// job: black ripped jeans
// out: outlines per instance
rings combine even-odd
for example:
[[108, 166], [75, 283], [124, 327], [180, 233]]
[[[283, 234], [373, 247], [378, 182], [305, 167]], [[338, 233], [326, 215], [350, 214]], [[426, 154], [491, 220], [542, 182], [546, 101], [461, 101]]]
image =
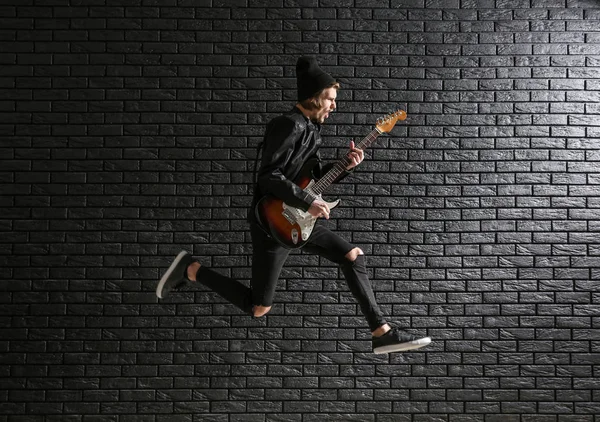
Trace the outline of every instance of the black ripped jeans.
[[[278, 279], [283, 266], [289, 254], [290, 250], [281, 246], [263, 232], [255, 223], [251, 223], [251, 231], [253, 248], [251, 288], [247, 287], [238, 281], [222, 275], [208, 268], [201, 266], [196, 275], [196, 280], [200, 282], [248, 314], [253, 315], [252, 309], [254, 305], [267, 307], [272, 305]], [[351, 261], [344, 256], [355, 247], [331, 231], [317, 224], [308, 242], [302, 250], [314, 253], [340, 265], [350, 290], [357, 301], [372, 331], [386, 323], [379, 307], [376, 302], [367, 272], [364, 255], [359, 255], [355, 261]]]

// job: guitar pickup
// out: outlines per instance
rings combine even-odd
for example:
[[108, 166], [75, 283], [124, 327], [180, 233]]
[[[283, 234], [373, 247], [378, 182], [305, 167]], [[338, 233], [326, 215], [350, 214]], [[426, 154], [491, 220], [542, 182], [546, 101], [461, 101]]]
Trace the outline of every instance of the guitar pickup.
[[290, 209], [284, 209], [284, 210], [282, 213], [282, 214], [290, 224], [296, 224], [296, 220], [292, 214], [289, 210]]

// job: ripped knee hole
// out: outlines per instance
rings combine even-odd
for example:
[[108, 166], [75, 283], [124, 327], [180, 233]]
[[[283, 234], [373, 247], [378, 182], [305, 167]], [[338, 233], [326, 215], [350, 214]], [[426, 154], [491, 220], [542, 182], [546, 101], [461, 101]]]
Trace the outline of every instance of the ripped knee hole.
[[355, 261], [360, 255], [364, 255], [363, 251], [359, 248], [354, 248], [345, 255], [345, 258], [350, 261]]

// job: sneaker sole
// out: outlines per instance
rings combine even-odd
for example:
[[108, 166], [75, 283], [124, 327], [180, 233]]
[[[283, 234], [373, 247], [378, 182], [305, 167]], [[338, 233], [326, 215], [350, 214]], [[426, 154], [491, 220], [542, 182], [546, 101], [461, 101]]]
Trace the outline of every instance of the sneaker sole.
[[431, 338], [425, 337], [414, 341], [384, 346], [379, 347], [374, 349], [372, 353], [379, 354], [383, 354], [387, 353], [405, 351], [417, 349], [426, 346], [431, 343]]
[[163, 276], [160, 280], [158, 285], [156, 289], [156, 294], [159, 299], [162, 299], [162, 290], [166, 282], [172, 274], [174, 269], [185, 256], [188, 255], [186, 251], [181, 251], [176, 257], [171, 265]]

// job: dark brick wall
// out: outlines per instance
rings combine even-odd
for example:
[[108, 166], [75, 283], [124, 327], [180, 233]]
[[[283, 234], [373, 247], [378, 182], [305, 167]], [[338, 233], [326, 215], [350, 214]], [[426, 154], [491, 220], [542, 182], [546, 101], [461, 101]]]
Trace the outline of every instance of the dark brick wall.
[[[600, 413], [600, 119], [600, 2], [591, 0], [22, 0], [0, 4], [0, 225], [2, 292], [0, 299], [0, 421], [126, 421], [593, 422]], [[338, 111], [325, 128], [325, 157], [342, 155], [350, 139], [367, 135], [377, 117], [401, 107], [410, 117], [379, 140], [355, 175], [330, 192], [344, 201], [327, 224], [365, 250], [378, 299], [393, 323], [434, 337], [432, 346], [419, 352], [379, 356], [370, 353], [369, 331], [336, 266], [298, 252], [289, 259], [271, 315], [254, 321], [200, 286], [157, 303], [153, 290], [160, 272], [181, 248], [194, 252], [207, 265], [247, 282], [250, 246], [245, 214], [250, 201], [252, 164], [266, 121], [295, 104], [295, 58], [311, 53], [342, 82]]]

